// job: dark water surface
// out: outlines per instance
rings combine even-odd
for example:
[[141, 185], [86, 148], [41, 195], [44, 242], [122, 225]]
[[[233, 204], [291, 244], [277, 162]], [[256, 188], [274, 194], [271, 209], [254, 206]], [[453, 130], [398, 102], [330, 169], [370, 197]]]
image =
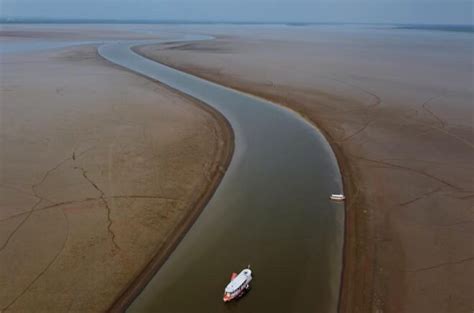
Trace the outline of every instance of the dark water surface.
[[[106, 59], [168, 85], [207, 103], [222, 112], [230, 122], [235, 132], [235, 153], [229, 168], [217, 191], [199, 218], [171, 256], [127, 311], [132, 312], [165, 312], [170, 313], [201, 312], [205, 313], [224, 312], [335, 312], [337, 307], [342, 258], [344, 205], [329, 202], [330, 193], [341, 191], [342, 185], [336, 160], [325, 139], [310, 125], [294, 113], [270, 103], [220, 86], [172, 69], [135, 54], [129, 48], [137, 42], [102, 45], [98, 51]], [[238, 271], [250, 263], [255, 274], [250, 293], [238, 302], [225, 305], [222, 301], [223, 292], [232, 271]]]

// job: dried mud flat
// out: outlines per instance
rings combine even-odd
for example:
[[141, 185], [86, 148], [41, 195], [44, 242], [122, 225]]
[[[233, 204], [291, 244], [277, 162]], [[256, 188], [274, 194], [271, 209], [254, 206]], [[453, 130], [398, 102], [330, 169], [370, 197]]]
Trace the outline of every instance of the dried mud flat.
[[347, 195], [345, 259], [340, 308], [341, 312], [470, 312], [474, 307], [472, 294], [474, 270], [473, 219], [474, 156], [473, 113], [472, 48], [470, 35], [384, 30], [363, 31], [286, 27], [201, 27], [192, 30], [217, 36], [217, 40], [164, 47], [140, 47], [137, 51], [146, 56], [176, 68], [236, 89], [269, 99], [293, 109], [318, 126], [327, 137], [336, 153], [342, 169]]
[[55, 52], [38, 52], [34, 54], [8, 55], [1, 56], [0, 105], [1, 123], [0, 132], [0, 291], [0, 312], [104, 312], [138, 275], [154, 256], [166, 257], [164, 251], [172, 246], [203, 206], [220, 180], [229, 162], [233, 148], [232, 131], [226, 120], [217, 112], [204, 105], [182, 96], [156, 83], [111, 65], [101, 59], [94, 46], [83, 46]]

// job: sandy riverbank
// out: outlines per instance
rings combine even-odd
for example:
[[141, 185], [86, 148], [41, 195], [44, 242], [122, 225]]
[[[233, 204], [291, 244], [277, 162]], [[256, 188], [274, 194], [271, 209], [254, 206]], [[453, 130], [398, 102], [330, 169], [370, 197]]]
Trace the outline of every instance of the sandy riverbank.
[[165, 258], [202, 209], [218, 184], [230, 160], [233, 148], [232, 131], [226, 120], [215, 110], [180, 95], [156, 83], [111, 65], [98, 56], [94, 46], [84, 46], [53, 52], [1, 56], [0, 105], [1, 122], [0, 235], [0, 310], [4, 312], [103, 312], [142, 274], [143, 269], [153, 261], [156, 268]]
[[228, 86], [266, 98], [290, 107], [315, 124], [323, 131], [335, 150], [343, 171], [346, 192], [350, 198], [347, 204], [345, 262], [341, 306], [341, 312], [455, 312], [470, 311], [474, 305], [471, 293], [474, 273], [473, 256], [472, 194], [474, 166], [472, 119], [472, 47], [468, 35], [380, 30], [368, 31], [281, 27], [202, 27], [196, 30], [218, 36], [218, 40], [165, 47], [140, 47], [140, 53], [176, 68]]

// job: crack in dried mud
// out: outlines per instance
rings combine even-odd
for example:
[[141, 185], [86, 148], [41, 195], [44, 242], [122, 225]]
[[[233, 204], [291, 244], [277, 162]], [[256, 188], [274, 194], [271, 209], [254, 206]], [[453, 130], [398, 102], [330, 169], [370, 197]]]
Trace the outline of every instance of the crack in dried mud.
[[427, 123], [422, 121], [418, 118], [414, 116], [407, 116], [406, 119], [414, 121], [433, 130], [441, 132], [448, 136], [449, 136], [466, 145], [471, 148], [474, 148], [474, 144], [468, 140], [458, 135], [452, 133], [451, 131], [447, 130], [448, 123], [442, 119], [436, 114], [428, 107], [429, 103], [436, 99], [443, 97], [441, 96], [434, 96], [425, 101], [421, 106], [427, 113], [435, 119], [439, 126], [435, 125], [431, 125], [431, 123]]
[[63, 210], [63, 214], [66, 222], [67, 230], [66, 237], [61, 247], [50, 262], [49, 262], [43, 270], [37, 274], [35, 278], [23, 289], [23, 291], [18, 294], [9, 304], [2, 308], [2, 310], [6, 310], [12, 306], [19, 299], [32, 287], [34, 283], [40, 279], [50, 268], [56, 261], [64, 250], [70, 234], [70, 229], [69, 220], [65, 212]]
[[104, 191], [100, 188], [98, 186], [87, 174], [87, 172], [84, 168], [76, 166], [75, 169], [79, 169], [82, 173], [82, 175], [96, 190], [100, 194], [100, 198], [99, 198], [102, 202], [103, 203], [106, 210], [107, 222], [107, 230], [111, 238], [112, 243], [116, 249], [120, 250], [120, 248], [115, 239], [117, 237], [112, 229], [113, 222], [111, 218], [111, 208], [107, 200], [106, 199]]
[[[6, 248], [13, 237], [28, 220], [35, 211], [36, 207], [43, 201], [46, 201], [50, 203], [55, 203], [38, 193], [37, 188], [45, 182], [51, 173], [55, 171], [68, 161], [72, 159], [68, 157], [62, 160], [54, 166], [46, 171], [39, 182], [32, 185], [31, 187], [32, 193], [31, 195], [37, 198], [38, 200], [28, 211], [15, 216], [20, 216], [26, 214], [25, 218], [22, 220], [8, 236], [6, 240], [0, 248], [0, 254]], [[95, 147], [90, 147], [92, 148], [87, 149], [79, 154], [78, 158], [94, 148]], [[75, 152], [74, 150], [72, 157], [73, 162], [76, 159]], [[12, 216], [7, 218], [0, 221], [6, 220], [12, 218]]]
[[439, 268], [445, 266], [452, 265], [456, 265], [471, 261], [474, 261], [474, 257], [471, 257], [463, 259], [457, 261], [447, 262], [442, 263], [435, 265], [427, 267], [420, 268], [412, 270], [406, 270], [406, 272], [414, 273], [431, 270]]
[[15, 228], [8, 236], [6, 240], [0, 248], [0, 254], [6, 248], [13, 237], [18, 231], [26, 222], [33, 213], [35, 208], [44, 200], [39, 199], [30, 209], [29, 211], [24, 213], [24, 214], [28, 214], [25, 217]]
[[438, 188], [437, 188], [428, 192], [421, 194], [420, 196], [413, 199], [399, 204], [401, 207], [406, 206], [424, 198], [438, 192], [442, 190], [442, 188], [440, 187]]
[[351, 134], [340, 140], [337, 142], [344, 142], [348, 141], [352, 139], [367, 129], [371, 123], [373, 123], [378, 117], [371, 117], [372, 110], [377, 108], [382, 104], [382, 100], [380, 96], [369, 90], [345, 81], [339, 79], [326, 77], [326, 79], [331, 80], [350, 87], [363, 92], [363, 93], [367, 94], [372, 97], [375, 101], [373, 103], [369, 104], [364, 108], [365, 112], [365, 118], [366, 120], [363, 126]]
[[452, 188], [458, 191], [462, 191], [464, 190], [460, 187], [455, 185], [445, 180], [422, 170], [419, 170], [405, 166], [395, 164], [378, 160], [366, 158], [361, 156], [351, 155], [352, 158], [356, 158], [357, 159], [382, 165], [385, 167], [388, 167], [407, 171], [415, 173], [437, 181], [442, 184]]
[[441, 96], [434, 96], [429, 99], [422, 104], [422, 108], [427, 112], [436, 120], [437, 120], [440, 125], [441, 128], [445, 128], [446, 123], [437, 115], [428, 107], [429, 103], [436, 99], [443, 97]]
[[[154, 195], [116, 195], [114, 196], [109, 196], [104, 198], [109, 199], [153, 199], [169, 201], [180, 202], [181, 200], [174, 198], [160, 196]], [[100, 201], [103, 199], [94, 197], [92, 198], [87, 198], [80, 200], [76, 200], [60, 202], [56, 203], [33, 210], [36, 212], [56, 208], [66, 205], [77, 204], [93, 201]], [[0, 220], [0, 222], [6, 221], [14, 218], [30, 213], [28, 212], [24, 212], [15, 214]]]

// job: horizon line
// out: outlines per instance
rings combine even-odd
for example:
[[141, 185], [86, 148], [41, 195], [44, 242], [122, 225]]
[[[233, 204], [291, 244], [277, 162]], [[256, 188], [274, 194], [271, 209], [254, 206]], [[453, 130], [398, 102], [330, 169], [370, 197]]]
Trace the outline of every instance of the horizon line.
[[254, 21], [250, 20], [246, 21], [226, 20], [196, 20], [174, 19], [126, 19], [94, 18], [54, 18], [32, 17], [0, 17], [0, 23], [5, 24], [38, 23], [51, 24], [60, 22], [70, 24], [74, 23], [81, 24], [103, 23], [118, 24], [196, 24], [229, 24], [252, 25], [275, 25], [279, 24], [300, 26], [311, 25], [381, 25], [407, 26], [411, 25], [428, 26], [453, 26], [470, 27], [474, 29], [474, 24], [427, 23], [405, 22], [352, 22], [348, 21], [344, 22], [326, 21], [327, 22], [315, 21]]

